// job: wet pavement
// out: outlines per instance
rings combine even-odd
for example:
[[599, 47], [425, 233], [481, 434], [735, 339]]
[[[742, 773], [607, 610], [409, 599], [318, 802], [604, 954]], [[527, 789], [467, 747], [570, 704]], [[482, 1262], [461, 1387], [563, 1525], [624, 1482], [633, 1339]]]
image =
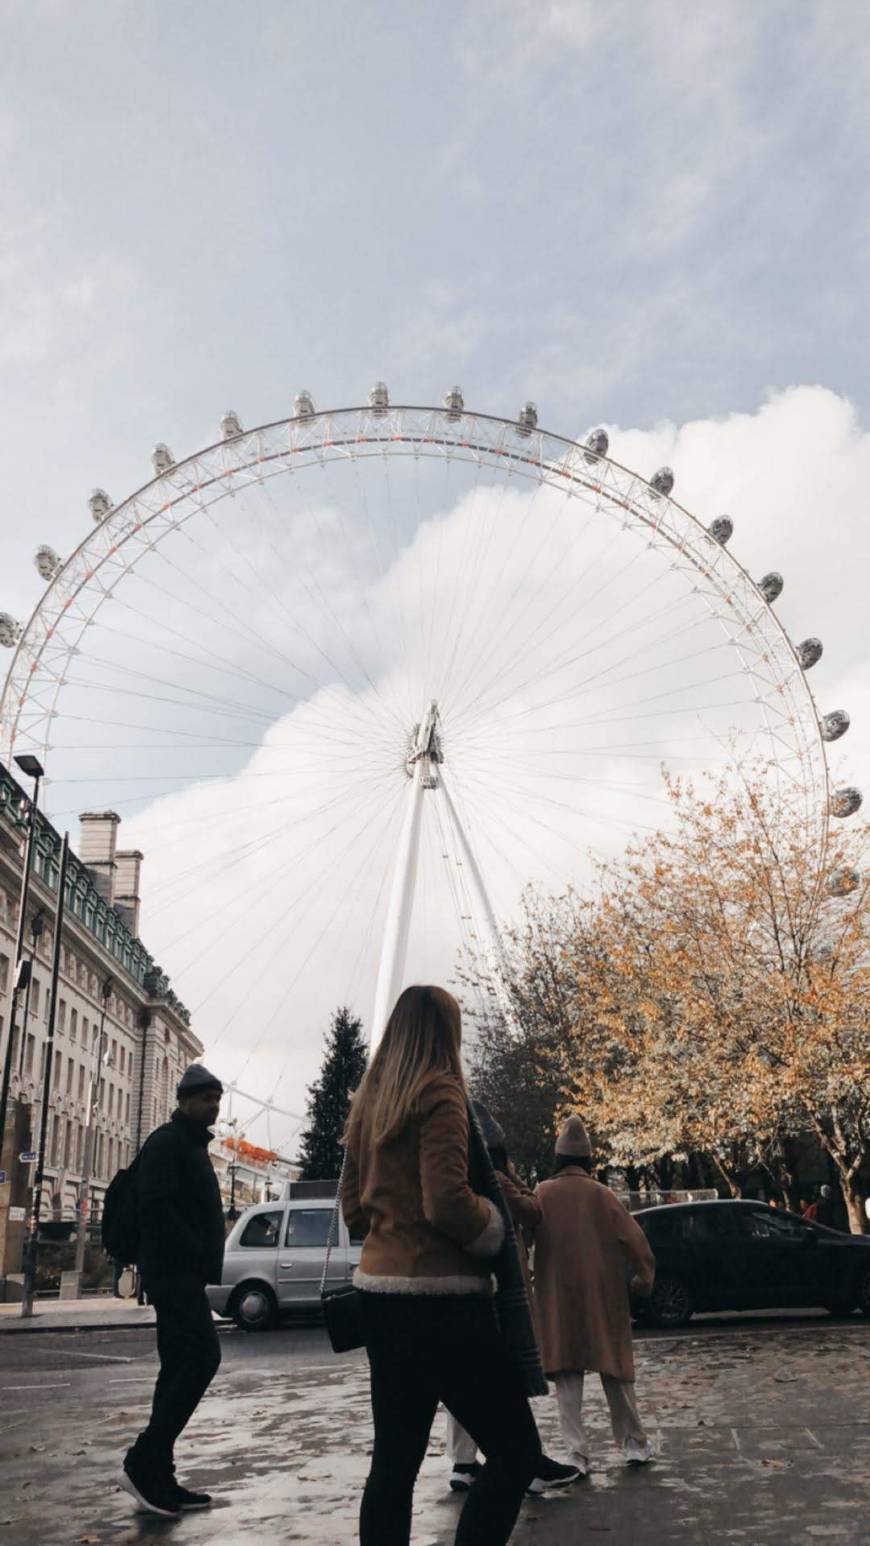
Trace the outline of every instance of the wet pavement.
[[[106, 1546], [167, 1537], [176, 1546], [245, 1546], [302, 1541], [315, 1546], [352, 1546], [371, 1439], [365, 1359], [360, 1353], [334, 1359], [319, 1328], [294, 1327], [256, 1338], [222, 1330], [224, 1365], [177, 1451], [181, 1478], [214, 1492], [213, 1510], [171, 1522], [137, 1514], [116, 1483], [123, 1450], [145, 1418], [155, 1367], [152, 1333], [145, 1330], [3, 1338], [0, 1354], [0, 1536], [6, 1546]], [[655, 1466], [634, 1472], [623, 1465], [613, 1446], [598, 1380], [589, 1380], [588, 1423], [595, 1448], [591, 1477], [565, 1494], [526, 1501], [511, 1546], [545, 1546], [597, 1538], [639, 1546], [731, 1542], [751, 1546], [830, 1542], [853, 1546], [870, 1541], [870, 1324], [857, 1318], [838, 1323], [694, 1326], [678, 1334], [637, 1340], [638, 1399], [660, 1453]], [[413, 1546], [449, 1546], [462, 1502], [448, 1493], [440, 1416], [417, 1487]], [[553, 1398], [534, 1403], [546, 1449], [558, 1458], [562, 1453]]]

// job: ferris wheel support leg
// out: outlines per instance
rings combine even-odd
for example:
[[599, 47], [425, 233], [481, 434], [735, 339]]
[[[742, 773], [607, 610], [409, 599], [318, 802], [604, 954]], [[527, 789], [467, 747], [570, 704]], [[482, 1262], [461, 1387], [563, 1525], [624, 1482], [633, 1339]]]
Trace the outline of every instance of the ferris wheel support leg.
[[451, 790], [450, 779], [443, 764], [439, 769], [439, 786], [465, 862], [468, 868], [480, 905], [487, 937], [489, 961], [499, 1005], [511, 1030], [518, 1032], [520, 1028], [507, 986], [508, 977], [507, 960], [496, 916], [489, 897], [484, 877], [464, 824], [460, 818]]
[[422, 761], [416, 764], [408, 794], [408, 803], [396, 858], [378, 974], [370, 1036], [370, 1052], [374, 1053], [384, 1031], [387, 1020], [400, 989], [405, 966], [416, 879], [424, 786], [424, 765]]

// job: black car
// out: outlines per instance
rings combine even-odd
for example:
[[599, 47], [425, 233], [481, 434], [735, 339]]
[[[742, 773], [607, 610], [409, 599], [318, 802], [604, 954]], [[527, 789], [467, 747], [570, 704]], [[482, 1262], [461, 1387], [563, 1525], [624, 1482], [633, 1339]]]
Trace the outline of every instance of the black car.
[[685, 1324], [694, 1312], [820, 1306], [840, 1315], [858, 1308], [870, 1316], [870, 1236], [847, 1235], [757, 1202], [731, 1200], [669, 1205], [638, 1211], [634, 1216], [646, 1234], [656, 1258], [656, 1280], [650, 1297], [633, 1303], [635, 1318], [665, 1328]]

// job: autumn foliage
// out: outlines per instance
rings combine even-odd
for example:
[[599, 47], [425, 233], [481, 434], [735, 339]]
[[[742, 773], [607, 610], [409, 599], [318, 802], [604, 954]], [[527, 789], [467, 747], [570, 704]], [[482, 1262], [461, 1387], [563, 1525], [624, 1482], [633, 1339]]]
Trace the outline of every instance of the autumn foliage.
[[697, 786], [667, 779], [673, 819], [668, 828], [629, 848], [621, 860], [598, 867], [594, 886], [585, 898], [527, 899], [527, 926], [508, 937], [510, 990], [523, 1031], [511, 1034], [491, 1016], [481, 1029], [477, 1082], [492, 1097], [494, 1079], [526, 1036], [542, 1048], [526, 1082], [538, 1099], [556, 1097], [549, 1128], [567, 1108], [581, 1110], [596, 1132], [603, 1157], [641, 1173], [669, 1160], [700, 1156], [723, 1188], [738, 1192], [740, 1174], [761, 1167], [785, 1190], [795, 1141], [810, 1134], [834, 1162], [853, 1231], [863, 1228], [861, 1170], [870, 1146], [870, 943], [864, 866], [868, 828], [834, 821], [828, 834], [773, 768], [757, 768], [751, 778], [729, 776]]

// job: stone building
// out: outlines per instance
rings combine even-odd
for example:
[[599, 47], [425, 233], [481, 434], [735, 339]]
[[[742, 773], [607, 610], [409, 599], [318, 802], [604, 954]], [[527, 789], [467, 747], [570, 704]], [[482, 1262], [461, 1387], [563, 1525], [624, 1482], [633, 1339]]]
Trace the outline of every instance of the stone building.
[[[57, 1224], [75, 1221], [84, 1152], [85, 1123], [89, 1084], [95, 1080], [95, 1145], [90, 1216], [98, 1218], [107, 1182], [174, 1107], [176, 1082], [186, 1065], [202, 1056], [202, 1046], [191, 1030], [189, 1014], [138, 937], [142, 854], [117, 848], [119, 816], [107, 811], [82, 814], [77, 855], [70, 852], [47, 1135], [42, 1217]], [[41, 1106], [61, 837], [47, 820], [38, 818], [24, 949], [33, 966], [26, 1004], [19, 1001], [5, 1139], [0, 1167], [8, 1178], [0, 1187], [0, 1275], [18, 1272], [25, 1227], [19, 1216], [28, 1207], [34, 1167], [19, 1160], [19, 1154], [35, 1148]], [[8, 1037], [27, 814], [26, 794], [0, 763], [0, 1057], [4, 1056]], [[102, 1069], [96, 1068], [102, 1022], [104, 1056]]]

